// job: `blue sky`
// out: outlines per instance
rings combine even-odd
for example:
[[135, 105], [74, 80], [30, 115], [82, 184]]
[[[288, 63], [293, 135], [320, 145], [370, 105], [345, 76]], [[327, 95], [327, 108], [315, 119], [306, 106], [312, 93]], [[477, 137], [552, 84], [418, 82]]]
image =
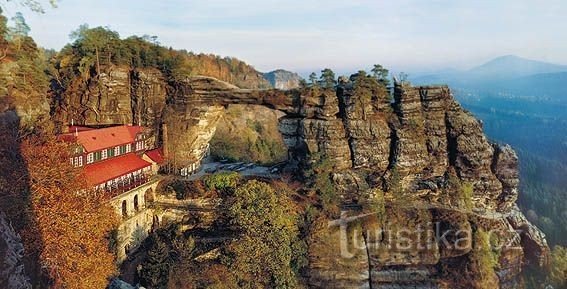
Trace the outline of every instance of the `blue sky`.
[[85, 22], [91, 26], [108, 26], [124, 37], [131, 35], [156, 35], [162, 44], [189, 50], [237, 57], [264, 71], [283, 68], [304, 73], [327, 67], [346, 73], [380, 63], [394, 70], [411, 72], [440, 70], [447, 68], [465, 69], [501, 55], [513, 54], [539, 60], [567, 64], [567, 4], [562, 0], [430, 0], [353, 0], [347, 1], [329, 0], [319, 1], [301, 0], [203, 0], [197, 1], [95, 0], [61, 0], [55, 9], [47, 8], [45, 14], [36, 14], [12, 3], [5, 4], [6, 15], [22, 11], [31, 29], [31, 34], [39, 44], [45, 47], [58, 49], [69, 42], [69, 33]]

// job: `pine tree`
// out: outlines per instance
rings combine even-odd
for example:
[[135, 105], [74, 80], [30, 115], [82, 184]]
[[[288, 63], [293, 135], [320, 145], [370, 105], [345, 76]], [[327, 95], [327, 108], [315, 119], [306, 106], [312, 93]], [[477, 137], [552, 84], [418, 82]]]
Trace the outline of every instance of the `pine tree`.
[[334, 87], [337, 83], [336, 79], [335, 74], [331, 69], [327, 68], [326, 68], [321, 71], [321, 75], [320, 79], [321, 85], [325, 88], [330, 89]]
[[312, 86], [316, 86], [318, 85], [317, 80], [317, 74], [314, 72], [312, 72], [309, 76], [310, 85]]
[[385, 69], [382, 65], [378, 64], [375, 64], [371, 71], [372, 72], [375, 79], [381, 84], [385, 87], [387, 87], [391, 84], [388, 78], [389, 73], [388, 69]]
[[152, 288], [166, 288], [168, 280], [169, 271], [171, 263], [168, 245], [156, 235], [153, 234], [151, 242], [152, 244], [150, 249], [148, 250], [146, 259], [143, 265], [140, 276], [142, 285]]

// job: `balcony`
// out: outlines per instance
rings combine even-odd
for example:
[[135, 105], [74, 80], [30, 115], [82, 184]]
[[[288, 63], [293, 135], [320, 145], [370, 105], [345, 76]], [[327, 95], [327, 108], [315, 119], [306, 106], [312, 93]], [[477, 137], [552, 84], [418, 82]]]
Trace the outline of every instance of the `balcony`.
[[113, 196], [117, 196], [124, 193], [136, 188], [144, 185], [156, 179], [157, 177], [156, 175], [148, 174], [144, 174], [136, 177], [128, 178], [124, 179], [124, 181], [118, 181], [117, 183], [113, 183], [110, 188], [107, 186], [104, 191], [112, 195]]

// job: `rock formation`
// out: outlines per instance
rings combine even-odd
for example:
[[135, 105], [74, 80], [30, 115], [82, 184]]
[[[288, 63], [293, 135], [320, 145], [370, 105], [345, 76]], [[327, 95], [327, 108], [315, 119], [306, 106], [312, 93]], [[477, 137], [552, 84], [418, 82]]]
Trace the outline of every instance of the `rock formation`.
[[16, 234], [11, 226], [6, 219], [6, 215], [2, 212], [0, 212], [0, 287], [8, 289], [25, 289], [32, 288], [28, 278], [25, 273], [24, 268], [24, 263], [23, 259], [24, 253], [24, 248], [20, 236]]
[[296, 73], [280, 69], [265, 73], [264, 72], [263, 77], [268, 80], [273, 87], [277, 89], [284, 90], [294, 89], [299, 88], [301, 79], [303, 79]]
[[[473, 243], [469, 241], [458, 247], [450, 244], [460, 236], [449, 236], [450, 242], [429, 242], [426, 248], [404, 247], [382, 234], [367, 234], [390, 228], [421, 228], [424, 232], [497, 231], [499, 240], [509, 245], [499, 251], [499, 267], [496, 273], [500, 288], [521, 288], [521, 272], [524, 263], [539, 264], [545, 263], [548, 250], [544, 235], [526, 220], [515, 204], [518, 193], [517, 157], [512, 148], [489, 143], [482, 130], [482, 124], [456, 102], [447, 86], [413, 86], [398, 82], [393, 89], [393, 102], [385, 91], [369, 98], [356, 91], [351, 83], [342, 83], [335, 89], [254, 90], [242, 89], [209, 77], [191, 77], [180, 83], [167, 83], [151, 71], [118, 71], [102, 76], [90, 85], [86, 93], [81, 95], [70, 95], [66, 101], [67, 121], [71, 114], [85, 124], [140, 123], [155, 128], [158, 141], [162, 141], [174, 167], [183, 167], [199, 159], [205, 152], [226, 106], [233, 104], [260, 105], [282, 112], [283, 116], [279, 119], [279, 130], [289, 151], [290, 163], [308, 167], [310, 158], [323, 155], [333, 165], [332, 180], [342, 199], [343, 205], [357, 206], [373, 191], [384, 192], [385, 197], [403, 202], [387, 204], [381, 217], [375, 214], [349, 227], [350, 237], [341, 236], [340, 231], [319, 227], [310, 247], [309, 285], [316, 288], [459, 288], [455, 276], [469, 267], [474, 256]], [[340, 241], [345, 238], [353, 253], [347, 259], [339, 254]], [[407, 237], [415, 244], [427, 241], [424, 236], [414, 234]], [[345, 216], [355, 216], [361, 212], [348, 211]]]

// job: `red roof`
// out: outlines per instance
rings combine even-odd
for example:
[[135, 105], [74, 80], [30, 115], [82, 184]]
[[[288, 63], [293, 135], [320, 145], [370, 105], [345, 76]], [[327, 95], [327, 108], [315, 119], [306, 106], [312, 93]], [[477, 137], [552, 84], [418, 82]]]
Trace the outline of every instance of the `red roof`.
[[89, 185], [95, 186], [116, 178], [149, 166], [151, 166], [151, 164], [133, 153], [129, 153], [121, 156], [115, 157], [85, 166], [84, 171]]
[[145, 153], [151, 160], [158, 164], [162, 164], [164, 163], [164, 159], [162, 149], [160, 148], [156, 149], [155, 149], [147, 151]]
[[83, 146], [86, 152], [91, 152], [135, 142], [136, 134], [141, 133], [144, 128], [141, 126], [137, 126], [121, 125], [123, 126], [118, 126], [76, 132], [71, 132], [60, 136], [60, 138], [67, 141], [74, 140]]

